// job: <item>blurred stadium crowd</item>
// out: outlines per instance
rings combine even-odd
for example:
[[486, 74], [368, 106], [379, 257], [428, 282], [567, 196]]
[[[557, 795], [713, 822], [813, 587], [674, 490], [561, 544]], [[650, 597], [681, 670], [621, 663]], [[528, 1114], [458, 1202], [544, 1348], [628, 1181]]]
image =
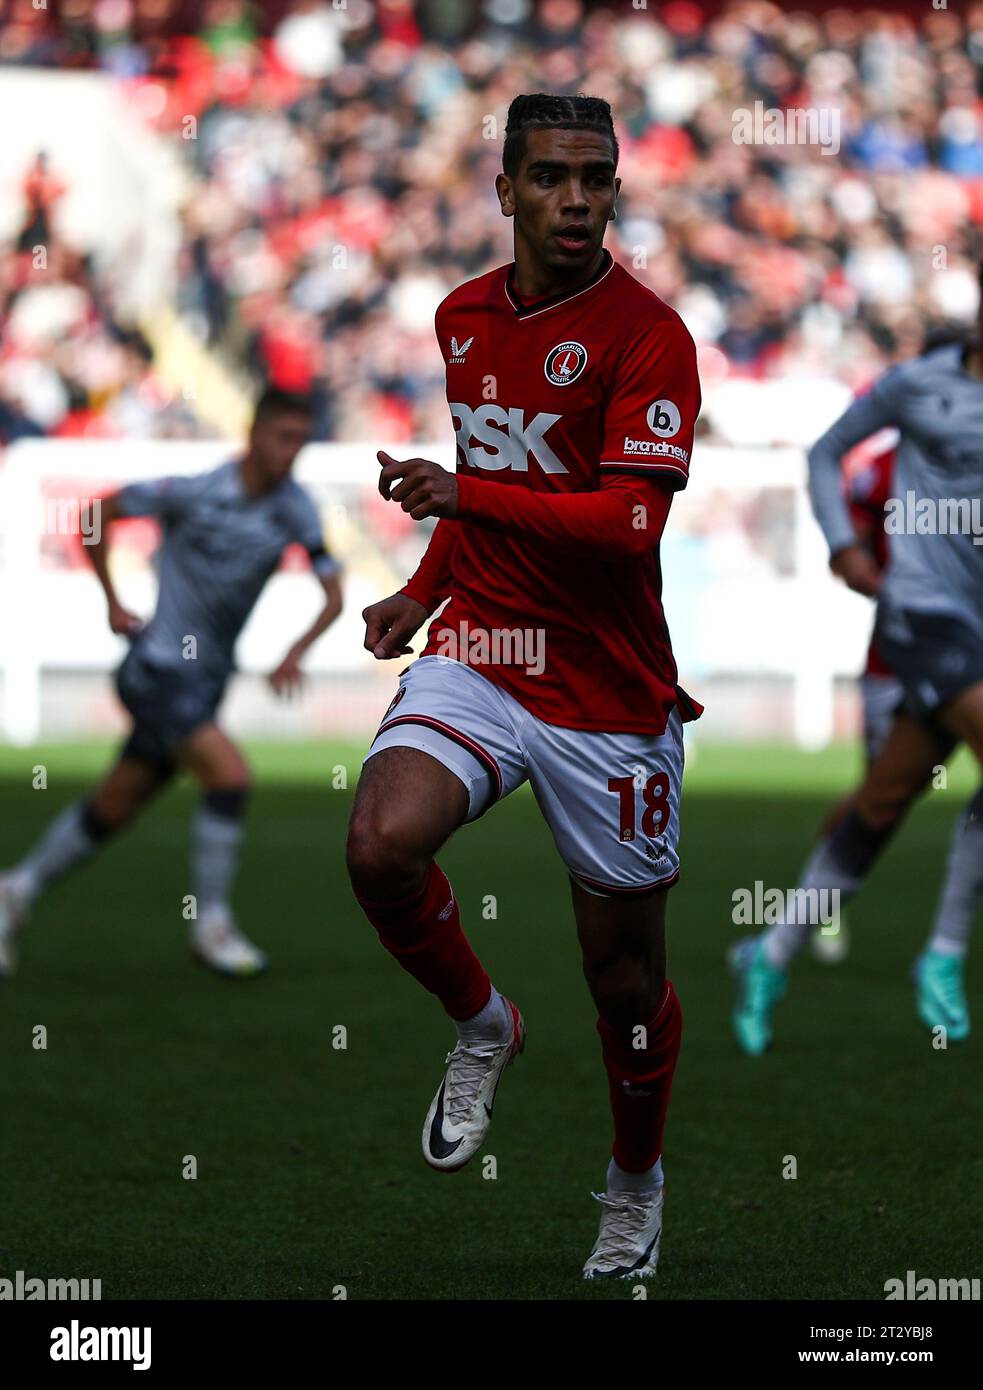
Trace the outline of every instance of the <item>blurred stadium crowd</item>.
[[[432, 311], [452, 286], [511, 257], [511, 227], [500, 215], [494, 191], [508, 101], [520, 91], [590, 92], [611, 101], [621, 144], [622, 198], [607, 241], [613, 253], [681, 312], [699, 344], [704, 381], [836, 374], [856, 390], [891, 361], [917, 350], [926, 331], [972, 320], [976, 307], [976, 262], [983, 251], [983, 4], [897, 13], [843, 8], [814, 14], [751, 0], [704, 9], [688, 0], [638, 9], [568, 0], [350, 0], [338, 6], [305, 0], [263, 8], [232, 0], [185, 6], [177, 0], [0, 0], [0, 64], [102, 70], [122, 85], [189, 166], [175, 307], [200, 340], [242, 379], [314, 392], [320, 438], [352, 440], [430, 440], [447, 433], [442, 371], [432, 340]], [[0, 250], [0, 444], [24, 434], [185, 437], [209, 433], [156, 370], [152, 348], [136, 324], [122, 322], [91, 249], [61, 242], [58, 207], [65, 186], [40, 158], [23, 172], [21, 233]], [[839, 111], [838, 147], [735, 143], [735, 112], [755, 105]]]

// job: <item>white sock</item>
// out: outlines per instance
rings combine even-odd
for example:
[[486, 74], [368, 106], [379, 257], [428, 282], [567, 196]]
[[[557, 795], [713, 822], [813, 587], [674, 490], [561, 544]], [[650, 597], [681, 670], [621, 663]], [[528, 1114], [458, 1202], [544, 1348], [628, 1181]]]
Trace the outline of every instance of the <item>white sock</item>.
[[[862, 880], [846, 872], [832, 851], [828, 840], [823, 840], [816, 848], [803, 869], [797, 889], [807, 891], [838, 890], [841, 910], [862, 885]], [[771, 965], [779, 969], [787, 969], [819, 922], [806, 910], [796, 914], [795, 905], [798, 899], [792, 898], [793, 911], [787, 918], [783, 911], [782, 919], [769, 928], [763, 935], [766, 958]]]
[[197, 810], [192, 821], [192, 883], [197, 903], [198, 918], [205, 917], [216, 910], [231, 915], [230, 897], [245, 832], [241, 816], [218, 814], [204, 802]]
[[607, 1172], [607, 1193], [624, 1192], [645, 1196], [653, 1196], [664, 1182], [661, 1156], [650, 1169], [640, 1173], [629, 1172], [621, 1168], [612, 1157]]
[[955, 828], [946, 868], [946, 876], [927, 948], [942, 954], [961, 958], [966, 955], [973, 919], [983, 897], [983, 822], [975, 808], [983, 802], [983, 795], [978, 794]]
[[40, 888], [36, 876], [29, 868], [20, 865], [11, 869], [5, 877], [5, 887], [11, 898], [18, 909], [30, 907], [38, 895]]
[[504, 1042], [511, 1036], [514, 1025], [511, 1009], [502, 995], [492, 986], [490, 998], [484, 1007], [470, 1019], [456, 1022], [461, 1041], [469, 1045], [484, 1042]]
[[[862, 888], [872, 868], [894, 834], [895, 826], [875, 827], [866, 823], [855, 808], [849, 808], [831, 832], [818, 844], [803, 871], [799, 888], [807, 892], [815, 890], [819, 908], [823, 892], [837, 892], [840, 910]], [[763, 935], [766, 957], [772, 966], [785, 970], [818, 924], [816, 913], [807, 902], [790, 915], [794, 920], [779, 921]], [[797, 898], [793, 900], [796, 910], [801, 901]]]
[[86, 814], [84, 802], [76, 802], [63, 809], [46, 828], [24, 859], [10, 871], [7, 877], [8, 890], [21, 907], [29, 907], [43, 890], [97, 853], [101, 843], [92, 838], [86, 826]]
[[936, 938], [932, 937], [926, 947], [938, 955], [955, 957], [961, 959], [965, 958], [967, 951], [966, 945], [953, 942], [943, 937]]

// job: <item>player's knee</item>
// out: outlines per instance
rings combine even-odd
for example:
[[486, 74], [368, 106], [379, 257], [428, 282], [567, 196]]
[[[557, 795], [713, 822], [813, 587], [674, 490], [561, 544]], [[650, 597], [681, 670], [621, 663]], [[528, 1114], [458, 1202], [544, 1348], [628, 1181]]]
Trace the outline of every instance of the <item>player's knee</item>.
[[878, 831], [891, 830], [899, 824], [917, 794], [906, 780], [889, 778], [878, 782], [875, 786], [863, 789], [857, 797], [856, 809], [869, 826]]
[[133, 819], [137, 809], [131, 800], [118, 794], [98, 794], [82, 807], [81, 822], [84, 832], [93, 843], [101, 843], [123, 828]]
[[612, 1027], [626, 1028], [649, 1022], [656, 1002], [664, 992], [665, 980], [664, 971], [647, 960], [634, 956], [610, 957], [601, 962], [585, 962], [585, 974], [600, 1015]]
[[205, 788], [206, 794], [219, 793], [238, 794], [245, 800], [252, 790], [253, 782], [250, 766], [237, 751], [237, 756], [226, 759], [214, 769], [212, 776], [207, 779]]
[[210, 749], [203, 753], [196, 750], [186, 764], [197, 780], [206, 795], [215, 792], [239, 792], [246, 796], [252, 789], [253, 780], [250, 767], [240, 750], [232, 745]]
[[202, 796], [206, 799], [214, 795], [223, 796], [238, 796], [245, 800], [251, 793], [253, 784], [248, 774], [243, 775], [235, 768], [227, 768], [196, 776]]
[[111, 777], [94, 792], [82, 810], [86, 831], [93, 840], [100, 841], [124, 828], [138, 815], [147, 798], [146, 790], [141, 786], [116, 777]]
[[360, 810], [356, 808], [349, 827], [346, 849], [346, 858], [349, 875], [354, 888], [368, 896], [385, 896], [389, 890], [401, 890], [407, 882], [418, 878], [428, 856], [421, 852], [411, 828], [404, 819], [383, 810]]

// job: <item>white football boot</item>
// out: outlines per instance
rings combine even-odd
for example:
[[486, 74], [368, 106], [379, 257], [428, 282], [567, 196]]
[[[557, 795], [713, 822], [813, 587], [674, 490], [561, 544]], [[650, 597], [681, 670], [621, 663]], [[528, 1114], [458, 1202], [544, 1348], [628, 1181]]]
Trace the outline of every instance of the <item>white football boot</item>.
[[490, 1126], [496, 1092], [504, 1070], [525, 1047], [525, 1025], [517, 1008], [510, 1000], [506, 1000], [512, 1015], [513, 1026], [511, 1038], [502, 1043], [484, 1042], [466, 1046], [461, 1040], [446, 1058], [447, 1073], [428, 1111], [422, 1133], [423, 1157], [431, 1167], [444, 1172], [455, 1171], [465, 1166], [482, 1145]]
[[16, 973], [16, 935], [20, 928], [27, 922], [29, 914], [27, 906], [12, 890], [9, 879], [5, 876], [0, 876], [0, 979], [9, 979]]
[[237, 927], [230, 913], [224, 908], [216, 907], [205, 910], [194, 925], [192, 933], [192, 951], [196, 958], [217, 972], [226, 976], [246, 977], [256, 975], [266, 970], [269, 963], [267, 955], [250, 942]]
[[656, 1275], [662, 1229], [664, 1193], [661, 1185], [652, 1196], [620, 1191], [592, 1194], [604, 1207], [597, 1239], [583, 1270], [584, 1279], [607, 1278], [646, 1278]]

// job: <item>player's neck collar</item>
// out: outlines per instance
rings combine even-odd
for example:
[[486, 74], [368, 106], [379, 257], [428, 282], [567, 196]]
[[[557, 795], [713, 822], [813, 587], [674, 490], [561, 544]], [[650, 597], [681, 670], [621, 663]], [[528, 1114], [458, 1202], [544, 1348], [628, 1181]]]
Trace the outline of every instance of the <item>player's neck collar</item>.
[[602, 248], [602, 256], [598, 269], [588, 281], [568, 290], [523, 305], [518, 298], [514, 288], [514, 278], [515, 268], [514, 261], [509, 267], [504, 286], [506, 296], [515, 313], [516, 318], [523, 319], [555, 307], [584, 293], [596, 286], [609, 273], [613, 266], [613, 258], [607, 248]]

